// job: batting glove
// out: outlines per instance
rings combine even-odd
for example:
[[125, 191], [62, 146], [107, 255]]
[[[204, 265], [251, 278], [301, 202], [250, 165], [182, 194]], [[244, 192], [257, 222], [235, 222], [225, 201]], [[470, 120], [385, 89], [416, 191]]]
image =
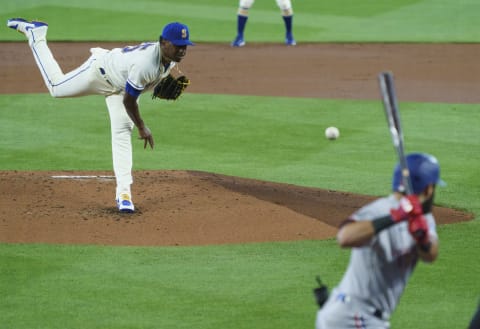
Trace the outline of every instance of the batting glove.
[[422, 208], [417, 196], [412, 194], [401, 198], [399, 207], [396, 209], [391, 209], [390, 211], [391, 217], [394, 222], [398, 222], [409, 219], [410, 216], [417, 216], [422, 215]]
[[411, 216], [409, 219], [409, 231], [412, 236], [418, 244], [423, 246], [428, 244], [429, 242], [428, 231], [428, 224], [424, 216], [422, 215], [417, 215], [415, 216]]

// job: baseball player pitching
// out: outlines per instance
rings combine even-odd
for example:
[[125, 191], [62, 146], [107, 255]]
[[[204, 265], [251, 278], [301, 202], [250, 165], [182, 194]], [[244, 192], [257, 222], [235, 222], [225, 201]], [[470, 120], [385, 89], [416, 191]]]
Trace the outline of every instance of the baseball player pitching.
[[438, 238], [435, 221], [431, 212], [436, 186], [443, 183], [440, 177], [440, 169], [436, 158], [431, 155], [422, 153], [413, 153], [406, 157], [407, 165], [410, 171], [414, 194], [405, 195], [403, 191], [401, 170], [398, 164], [394, 170], [392, 184], [393, 194], [378, 199], [366, 205], [351, 215], [341, 226], [337, 236], [340, 247], [352, 248], [350, 260], [348, 267], [341, 281], [332, 291], [328, 299], [318, 312], [316, 320], [316, 329], [356, 328], [390, 328], [389, 318], [395, 309], [410, 277], [419, 259], [425, 262], [433, 262], [438, 256]]
[[[189, 38], [189, 30], [187, 26], [178, 22], [169, 23], [164, 27], [158, 42], [146, 42], [138, 45], [112, 49], [92, 48], [90, 57], [79, 67], [65, 74], [55, 59], [47, 44], [47, 37], [48, 23], [36, 21], [29, 21], [19, 18], [14, 18], [7, 21], [7, 26], [25, 35], [46, 86], [53, 97], [72, 97], [97, 94], [105, 97], [111, 124], [111, 132], [113, 167], [116, 179], [116, 203], [120, 212], [134, 212], [135, 208], [132, 199], [131, 186], [133, 182], [132, 171], [132, 151], [131, 136], [134, 125], [138, 130], [139, 138], [144, 141], [144, 148], [148, 146], [154, 148], [154, 140], [151, 132], [140, 114], [138, 103], [140, 95], [146, 91], [155, 89], [167, 80], [173, 67], [185, 57], [188, 45], [193, 45]], [[181, 90], [176, 92], [176, 96], [185, 88], [184, 83]], [[170, 98], [159, 95], [154, 95], [163, 98]], [[172, 88], [159, 88], [163, 90]]]
[[[243, 47], [246, 43], [244, 37], [244, 32], [248, 18], [249, 10], [252, 6], [255, 0], [240, 0], [237, 15], [237, 35], [234, 40], [231, 44], [234, 47]], [[285, 45], [292, 46], [296, 45], [292, 30], [293, 28], [292, 24], [293, 20], [293, 12], [291, 0], [276, 0], [278, 6], [281, 10], [286, 32], [285, 35]]]

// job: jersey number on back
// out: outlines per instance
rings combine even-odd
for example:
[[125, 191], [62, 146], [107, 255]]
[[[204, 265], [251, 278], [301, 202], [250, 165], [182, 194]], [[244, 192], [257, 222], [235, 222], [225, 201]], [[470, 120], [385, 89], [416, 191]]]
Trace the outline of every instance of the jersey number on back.
[[139, 50], [144, 50], [149, 47], [155, 44], [151, 42], [147, 42], [134, 46], [127, 46], [122, 49], [122, 52], [125, 53], [133, 51], [138, 49]]

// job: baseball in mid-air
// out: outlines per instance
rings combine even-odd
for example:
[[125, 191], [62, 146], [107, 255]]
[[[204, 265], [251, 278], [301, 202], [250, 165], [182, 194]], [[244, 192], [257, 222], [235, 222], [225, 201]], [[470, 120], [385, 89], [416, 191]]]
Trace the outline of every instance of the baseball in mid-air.
[[326, 138], [330, 140], [336, 140], [340, 135], [339, 129], [336, 127], [332, 126], [327, 128], [326, 127], [325, 134]]

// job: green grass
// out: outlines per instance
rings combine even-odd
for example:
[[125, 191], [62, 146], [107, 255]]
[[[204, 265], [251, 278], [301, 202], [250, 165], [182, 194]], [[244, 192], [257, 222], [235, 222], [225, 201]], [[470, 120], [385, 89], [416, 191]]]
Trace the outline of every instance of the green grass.
[[[5, 2], [0, 9], [0, 15], [5, 21], [12, 17], [23, 17], [48, 21], [50, 25], [49, 40], [89, 40], [140, 41], [156, 39], [165, 23], [176, 20], [184, 22], [190, 26], [192, 39], [199, 42], [231, 42], [236, 32], [236, 21], [237, 1], [227, 2], [220, 0], [195, 1], [191, 0], [161, 1], [146, 0], [142, 1], [121, 0], [113, 2], [102, 0], [77, 0], [66, 2], [62, 0], [25, 0]], [[477, 14], [480, 10], [480, 3], [476, 0], [393, 0], [384, 1], [368, 0], [364, 1], [350, 0], [326, 1], [302, 0], [293, 3], [295, 13], [294, 22], [294, 32], [298, 42], [382, 42], [478, 42], [480, 38], [480, 24]], [[274, 1], [257, 1], [251, 10], [246, 32], [247, 42], [283, 42], [284, 28], [279, 9]], [[4, 28], [0, 30], [0, 40], [22, 40], [20, 36]]]
[[[316, 309], [311, 291], [317, 273], [331, 286], [338, 282], [348, 261], [349, 250], [341, 250], [333, 240], [196, 247], [131, 247], [0, 244], [0, 328], [191, 328], [313, 328]], [[379, 195], [386, 194], [395, 157], [380, 101], [358, 101], [186, 94], [179, 103], [161, 103], [142, 98], [142, 112], [156, 139], [156, 150], [143, 150], [140, 142], [134, 141], [134, 169], [192, 169], [337, 190]], [[480, 161], [479, 105], [452, 104], [400, 103], [407, 151], [431, 152], [439, 158], [443, 177], [449, 184], [436, 195], [439, 204], [473, 212], [478, 218], [471, 222], [439, 227], [441, 250], [439, 260], [431, 265], [419, 265], [392, 320], [392, 328], [450, 329], [466, 327], [478, 302], [480, 200], [478, 169]], [[0, 96], [0, 170], [111, 170], [110, 135], [107, 111], [102, 97], [54, 99], [45, 94]], [[329, 1], [303, 0], [294, 2], [294, 31], [298, 42], [476, 42], [480, 40], [479, 2], [475, 0], [409, 0], [367, 1], [347, 0]], [[3, 2], [0, 8], [0, 18], [23, 17], [49, 21], [49, 40], [74, 40], [139, 41], [156, 39], [165, 23], [178, 19], [189, 24], [193, 41], [230, 43], [235, 33], [237, 2], [179, 0], [173, 1], [96, 1], [24, 0]], [[275, 1], [257, 1], [251, 11], [246, 33], [248, 42], [283, 42], [283, 25]], [[340, 128], [341, 138], [333, 143], [324, 139], [323, 130], [331, 124]], [[0, 30], [0, 40], [13, 41], [25, 39], [5, 27]]]
[[[198, 247], [113, 247], [33, 245], [2, 245], [0, 249], [0, 292], [4, 298], [0, 300], [3, 328], [189, 328], [194, 326], [198, 328], [312, 328], [316, 310], [312, 293], [315, 275], [321, 274], [324, 282], [335, 284], [348, 261], [349, 250], [340, 250], [333, 240]], [[477, 275], [480, 269], [478, 262], [474, 262], [477, 252], [472, 246], [478, 245], [476, 236], [480, 231], [480, 221], [475, 221], [458, 225], [441, 227], [439, 233], [442, 241], [447, 241], [438, 261], [432, 265], [419, 265], [392, 321], [393, 328], [434, 328], [443, 329], [456, 328], [469, 321], [478, 296]]]
[[[0, 286], [0, 291], [10, 298], [2, 298], [0, 309], [11, 310], [3, 323], [6, 327], [25, 328], [37, 327], [40, 318], [44, 328], [119, 328], [190, 328], [194, 326], [202, 328], [251, 328], [298, 327], [298, 318], [303, 318], [300, 327], [311, 325], [315, 308], [311, 291], [317, 264], [312, 262], [320, 248], [335, 255], [347, 255], [329, 242], [304, 242], [296, 244], [264, 244], [234, 245], [226, 247], [169, 248], [95, 247], [28, 245], [4, 245], [1, 251], [2, 275], [10, 284]], [[27, 314], [21, 310], [31, 310]]]

